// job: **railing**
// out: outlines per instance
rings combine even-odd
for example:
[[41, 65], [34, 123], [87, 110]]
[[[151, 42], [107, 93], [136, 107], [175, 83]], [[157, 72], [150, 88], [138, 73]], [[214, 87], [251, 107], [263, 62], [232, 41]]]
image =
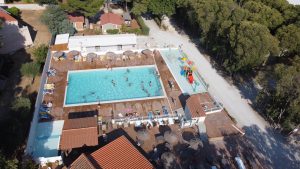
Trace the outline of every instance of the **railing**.
[[118, 117], [113, 119], [115, 123], [116, 122], [123, 122], [136, 121], [151, 120], [158, 120], [164, 118], [176, 118], [177, 120], [178, 116], [176, 115], [154, 115], [154, 116], [150, 118], [151, 117], [146, 116], [136, 117]]
[[[36, 129], [38, 121], [38, 118], [39, 108], [42, 102], [43, 98], [43, 87], [46, 82], [47, 78], [47, 72], [49, 68], [51, 59], [51, 52], [49, 48], [47, 55], [43, 69], [43, 71], [41, 77], [40, 87], [37, 96], [34, 111], [33, 118], [31, 122], [31, 125], [27, 142], [27, 145], [25, 151], [26, 154], [30, 155], [32, 154], [34, 150], [33, 149], [34, 141], [36, 133]], [[54, 37], [52, 37], [49, 43], [49, 47], [54, 41]]]

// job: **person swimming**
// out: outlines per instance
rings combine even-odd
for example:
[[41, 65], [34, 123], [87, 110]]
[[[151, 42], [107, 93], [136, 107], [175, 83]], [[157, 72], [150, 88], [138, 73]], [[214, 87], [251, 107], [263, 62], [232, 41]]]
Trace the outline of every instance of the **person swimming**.
[[115, 80], [111, 80], [111, 82], [113, 85], [114, 86], [117, 84], [113, 81]]
[[128, 77], [125, 76], [125, 81], [128, 82]]
[[150, 88], [152, 86], [152, 82], [150, 80], [149, 84]]
[[125, 70], [127, 71], [125, 72], [130, 73], [130, 70], [128, 69]]
[[132, 83], [128, 83], [129, 88], [131, 85], [132, 87]]

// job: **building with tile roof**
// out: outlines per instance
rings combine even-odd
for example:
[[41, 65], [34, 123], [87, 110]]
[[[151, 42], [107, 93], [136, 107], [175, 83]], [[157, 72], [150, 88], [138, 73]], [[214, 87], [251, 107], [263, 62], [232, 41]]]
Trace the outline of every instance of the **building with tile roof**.
[[94, 166], [85, 154], [81, 154], [69, 167], [71, 169], [97, 169]]
[[186, 102], [184, 114], [184, 119], [182, 122], [182, 127], [187, 126], [192, 126], [196, 124], [203, 123], [207, 114], [212, 113], [218, 112], [222, 111], [223, 108], [209, 95], [210, 94], [206, 92], [204, 93], [200, 93], [192, 95], [186, 100]]
[[[103, 147], [97, 150], [91, 154], [87, 157], [82, 156], [82, 155], [70, 165], [70, 169], [75, 169], [79, 168], [84, 165], [90, 167], [89, 169], [97, 168], [106, 169], [153, 169], [154, 167], [134, 146], [125, 136], [121, 136]], [[89, 160], [93, 165], [91, 168], [89, 164], [88, 164], [87, 160]]]
[[1, 19], [6, 23], [18, 25], [18, 23], [17, 19], [16, 19], [9, 14], [11, 13], [9, 13], [5, 10], [2, 8], [0, 8], [0, 19]]
[[85, 20], [84, 16], [77, 15], [73, 14], [69, 14], [68, 17], [69, 21], [73, 24], [73, 26], [76, 30], [77, 31], [83, 31], [84, 29]]
[[86, 146], [94, 146], [98, 145], [98, 134], [97, 121], [97, 117], [88, 117], [84, 118], [80, 118], [72, 119], [65, 120], [61, 137], [60, 142], [60, 150], [71, 150], [74, 148], [78, 148]]
[[120, 30], [122, 25], [123, 23], [124, 25], [124, 20], [122, 16], [117, 14], [112, 13], [108, 12], [110, 13], [105, 13], [101, 15], [100, 20], [100, 22], [99, 22], [103, 33], [105, 33], [108, 31], [106, 30], [112, 29], [116, 29]]

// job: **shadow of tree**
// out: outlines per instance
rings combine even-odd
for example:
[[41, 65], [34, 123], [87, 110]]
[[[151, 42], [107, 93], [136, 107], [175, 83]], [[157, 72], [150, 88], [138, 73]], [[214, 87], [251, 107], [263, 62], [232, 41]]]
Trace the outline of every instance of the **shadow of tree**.
[[299, 168], [300, 164], [299, 151], [299, 147], [295, 147], [289, 144], [286, 139], [280, 133], [276, 131], [272, 128], [266, 128], [265, 131], [260, 130], [255, 124], [251, 126], [243, 127], [243, 129], [246, 133], [244, 137], [228, 137], [224, 138], [224, 142], [226, 149], [231, 155], [233, 157], [240, 156], [243, 160], [249, 167], [256, 168], [279, 168], [277, 169], [287, 168], [294, 169]]

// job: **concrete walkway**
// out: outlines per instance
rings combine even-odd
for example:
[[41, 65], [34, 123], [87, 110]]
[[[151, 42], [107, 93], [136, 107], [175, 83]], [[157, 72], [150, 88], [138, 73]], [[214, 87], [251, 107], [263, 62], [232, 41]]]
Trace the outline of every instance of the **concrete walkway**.
[[235, 118], [239, 127], [243, 128], [246, 132], [246, 136], [253, 147], [257, 148], [257, 153], [264, 157], [265, 161], [264, 162], [266, 166], [273, 168], [300, 168], [300, 151], [295, 151], [295, 147], [291, 147], [280, 134], [276, 133], [260, 115], [249, 106], [247, 100], [243, 99], [241, 94], [237, 87], [228, 83], [213, 67], [207, 59], [201, 54], [196, 46], [191, 42], [187, 36], [180, 35], [176, 32], [169, 32], [160, 30], [159, 28], [153, 20], [145, 20], [146, 25], [150, 28], [150, 36], [148, 39], [148, 43], [158, 46], [173, 45], [176, 47], [183, 43], [182, 48], [189, 58], [194, 61], [201, 75], [209, 86], [209, 91], [212, 96], [222, 103], [231, 116]]

